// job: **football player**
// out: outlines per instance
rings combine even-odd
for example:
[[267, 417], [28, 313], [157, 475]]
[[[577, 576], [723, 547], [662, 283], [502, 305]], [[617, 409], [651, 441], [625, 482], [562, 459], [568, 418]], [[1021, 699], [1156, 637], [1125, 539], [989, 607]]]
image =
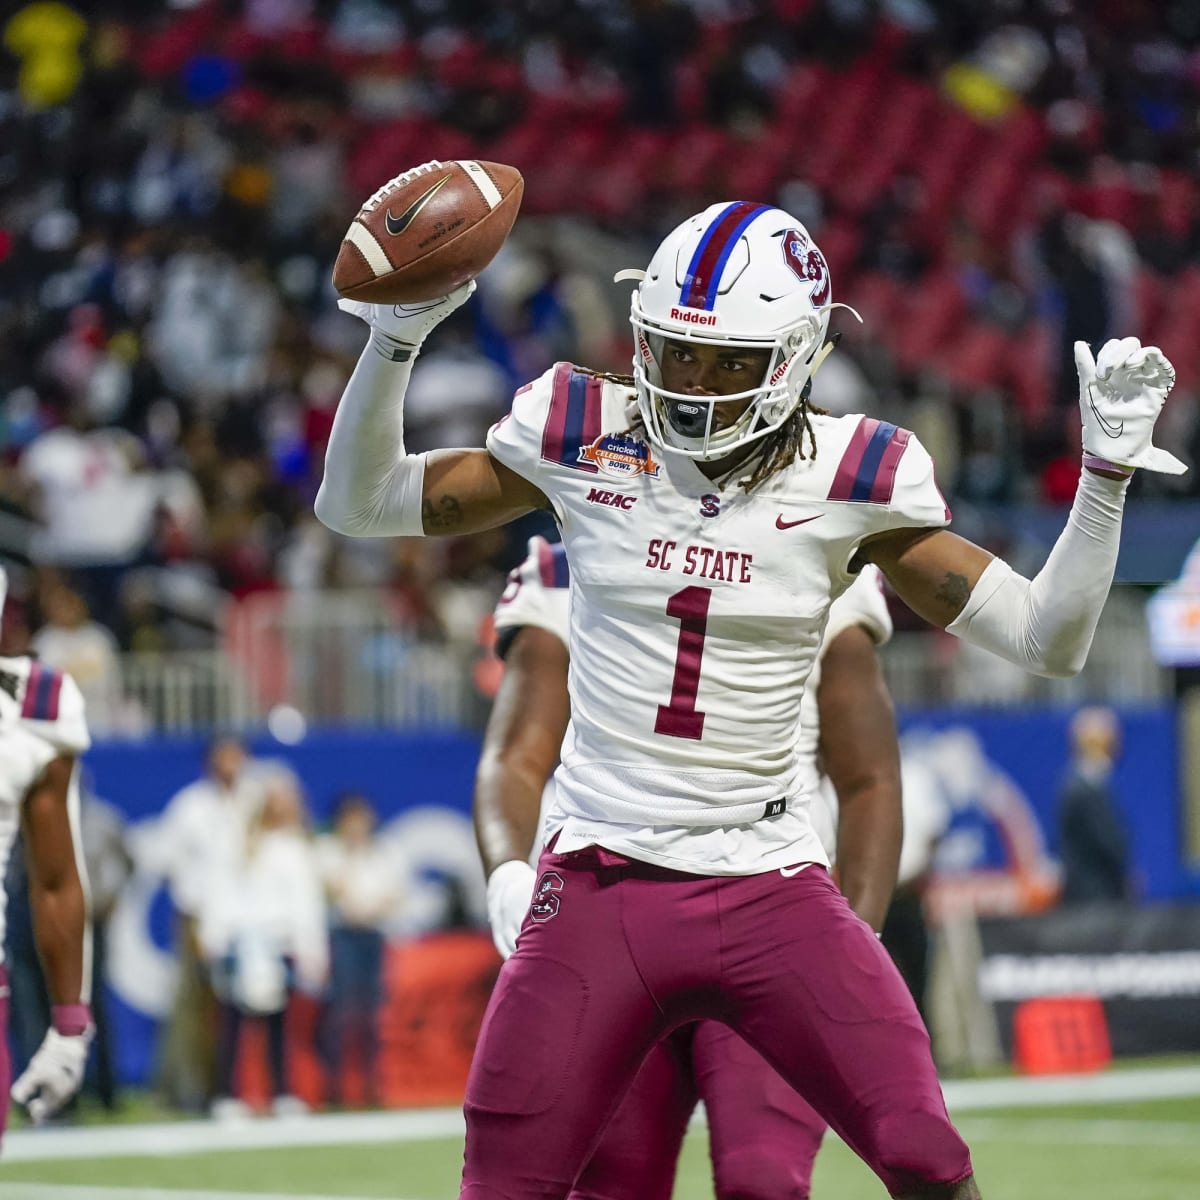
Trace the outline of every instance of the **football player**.
[[[763, 1059], [724, 1024], [710, 1020], [681, 1028], [651, 1051], [571, 1193], [571, 1200], [670, 1200], [682, 1138], [698, 1099], [705, 1101], [716, 1192], [720, 1200], [765, 1200], [809, 1196], [813, 1164], [825, 1129], [822, 1119]], [[496, 610], [497, 651], [507, 664], [487, 727], [475, 790], [475, 823], [488, 884], [488, 914], [497, 949], [507, 960], [528, 915], [536, 875], [527, 858], [534, 847], [543, 792], [556, 764], [569, 715], [567, 680], [569, 572], [562, 546], [534, 538], [527, 559], [511, 574]], [[831, 859], [836, 836], [826, 810], [842, 801], [838, 863], [841, 885], [852, 910], [879, 932], [896, 882], [901, 840], [899, 756], [891, 704], [874, 649], [891, 636], [892, 624], [874, 566], [868, 566], [834, 604], [802, 704], [800, 762], [808, 793], [822, 801], [814, 818]]]
[[[35, 939], [51, 1000], [51, 1023], [42, 1044], [10, 1091], [13, 1099], [24, 1105], [35, 1124], [57, 1112], [81, 1088], [93, 1027], [90, 1008], [91, 946], [86, 910], [86, 879], [79, 836], [79, 801], [76, 760], [90, 745], [81, 692], [70, 676], [51, 670], [28, 657], [0, 657], [0, 871], [8, 859], [19, 830], [24, 838]], [[6, 1037], [8, 989], [0, 964], [0, 1094], [7, 1095], [11, 1071]], [[8, 581], [0, 569], [0, 613]], [[7, 1105], [0, 1107], [0, 1134], [5, 1122]], [[3, 901], [0, 897], [0, 935], [3, 929]]]
[[830, 879], [825, 853], [799, 799], [798, 734], [801, 698], [833, 602], [867, 563], [877, 564], [906, 603], [929, 621], [1040, 674], [1070, 675], [1082, 667], [1114, 574], [1127, 478], [1136, 467], [1181, 472], [1184, 464], [1152, 445], [1153, 428], [1175, 375], [1164, 355], [1129, 338], [1076, 348], [1085, 458], [1068, 525], [1033, 581], [945, 528], [950, 519], [926, 451], [908, 431], [862, 415], [830, 417], [811, 406], [808, 383], [824, 355], [832, 298], [827, 263], [801, 223], [781, 209], [742, 201], [710, 207], [670, 232], [636, 280], [631, 307], [635, 351], [632, 377], [608, 377], [562, 362], [516, 393], [511, 412], [489, 431], [486, 448], [404, 453], [402, 403], [413, 359], [430, 328], [469, 298], [470, 284], [437, 301], [408, 306], [349, 305], [372, 329], [337, 410], [315, 511], [330, 528], [354, 536], [459, 534], [496, 526], [538, 508], [555, 514], [572, 571], [568, 724], [529, 923], [492, 996], [467, 1087], [464, 1199], [565, 1197], [649, 1049], [674, 1028], [706, 1017], [724, 1022], [760, 1052], [874, 1170], [895, 1198], [966, 1200], [979, 1196], [967, 1148], [948, 1118], [920, 1016], [891, 960]]

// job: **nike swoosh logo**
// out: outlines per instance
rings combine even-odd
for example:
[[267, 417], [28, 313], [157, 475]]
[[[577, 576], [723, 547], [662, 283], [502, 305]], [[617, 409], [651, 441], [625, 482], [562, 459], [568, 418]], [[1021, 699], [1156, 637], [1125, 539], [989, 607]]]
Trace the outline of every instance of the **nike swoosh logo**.
[[1089, 405], [1103, 432], [1108, 436], [1115, 439], [1122, 436], [1124, 428], [1123, 420], [1119, 425], [1109, 422], [1096, 406], [1092, 389], [1096, 385], [1089, 385]]
[[793, 877], [806, 868], [809, 864], [800, 864], [793, 867], [785, 867], [779, 869], [779, 874], [785, 878], [789, 878]]
[[819, 518], [825, 514], [822, 513], [792, 521], [784, 521], [782, 514], [778, 515], [776, 521], [776, 525], [777, 529], [784, 530], [806, 523]]
[[410, 205], [399, 218], [394, 217], [389, 208], [385, 214], [385, 224], [388, 235], [398, 236], [405, 232], [420, 211], [439, 189], [449, 181], [451, 175], [446, 175], [437, 181]]

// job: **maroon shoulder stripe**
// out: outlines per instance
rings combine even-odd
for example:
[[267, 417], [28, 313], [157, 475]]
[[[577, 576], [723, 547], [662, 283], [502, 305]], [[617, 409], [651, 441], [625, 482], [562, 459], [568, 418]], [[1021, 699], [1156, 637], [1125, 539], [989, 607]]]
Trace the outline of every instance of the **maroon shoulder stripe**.
[[578, 370], [568, 363], [559, 363], [554, 370], [551, 400], [543, 433], [541, 455], [544, 460], [594, 474], [598, 471], [596, 464], [580, 460], [581, 449], [592, 444], [601, 434], [601, 419], [603, 380], [589, 373]]
[[21, 717], [28, 719], [51, 721], [57, 720], [62, 683], [62, 676], [57, 672], [45, 667], [34, 660], [31, 666], [22, 705]]
[[841, 459], [828, 495], [828, 499], [856, 502], [889, 503], [893, 492], [897, 468], [911, 435], [891, 423], [865, 417], [860, 420]]
[[897, 469], [902, 456], [911, 436], [908, 430], [897, 428], [886, 445], [880, 460], [878, 469], [871, 487], [869, 500], [874, 503], [890, 504], [892, 497]]

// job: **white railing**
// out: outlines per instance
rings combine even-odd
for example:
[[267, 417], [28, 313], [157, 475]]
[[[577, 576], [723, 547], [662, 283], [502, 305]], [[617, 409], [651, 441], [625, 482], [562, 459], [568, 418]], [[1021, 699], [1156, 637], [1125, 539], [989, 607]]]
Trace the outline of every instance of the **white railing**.
[[1007, 707], [1036, 703], [1073, 704], [1089, 701], [1131, 704], [1152, 702], [1172, 695], [1171, 673], [1158, 665], [1152, 655], [1142, 601], [1137, 593], [1115, 590], [1103, 614], [1087, 662], [1079, 675], [1066, 679], [1038, 678], [948, 634], [927, 632], [898, 634], [881, 654], [886, 677], [896, 705], [909, 708], [953, 704]]
[[[476, 688], [474, 667], [483, 653], [478, 646], [420, 642], [405, 628], [386, 593], [367, 591], [258, 596], [239, 604], [227, 624], [224, 650], [124, 656], [123, 679], [127, 708], [139, 715], [133, 727], [171, 732], [254, 728], [284, 708], [296, 710], [309, 726], [349, 724], [396, 727], [478, 727], [486, 716], [488, 701]], [[928, 632], [898, 633], [882, 654], [886, 677], [897, 705], [905, 709], [962, 703], [1012, 708], [1027, 703], [1148, 702], [1171, 695], [1170, 674], [1153, 663], [1139, 596], [1116, 593], [1106, 610], [1084, 672], [1070, 680], [1047, 680], [1033, 677], [947, 635]]]

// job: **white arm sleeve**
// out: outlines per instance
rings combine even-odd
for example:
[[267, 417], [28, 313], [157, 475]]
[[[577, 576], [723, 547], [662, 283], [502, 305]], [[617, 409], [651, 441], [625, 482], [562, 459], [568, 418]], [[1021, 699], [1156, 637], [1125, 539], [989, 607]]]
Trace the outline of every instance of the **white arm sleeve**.
[[947, 630], [1037, 674], [1064, 677], [1079, 673], [1085, 661], [1114, 576], [1127, 481], [1111, 480], [1084, 469], [1066, 527], [1034, 580], [1026, 580], [1001, 559], [994, 559], [982, 573], [963, 610]]
[[407, 456], [404, 448], [402, 404], [416, 350], [403, 350], [373, 330], [340, 400], [327, 447], [324, 475], [313, 507], [319, 520], [335, 532], [357, 537], [422, 536], [422, 495], [425, 455]]

